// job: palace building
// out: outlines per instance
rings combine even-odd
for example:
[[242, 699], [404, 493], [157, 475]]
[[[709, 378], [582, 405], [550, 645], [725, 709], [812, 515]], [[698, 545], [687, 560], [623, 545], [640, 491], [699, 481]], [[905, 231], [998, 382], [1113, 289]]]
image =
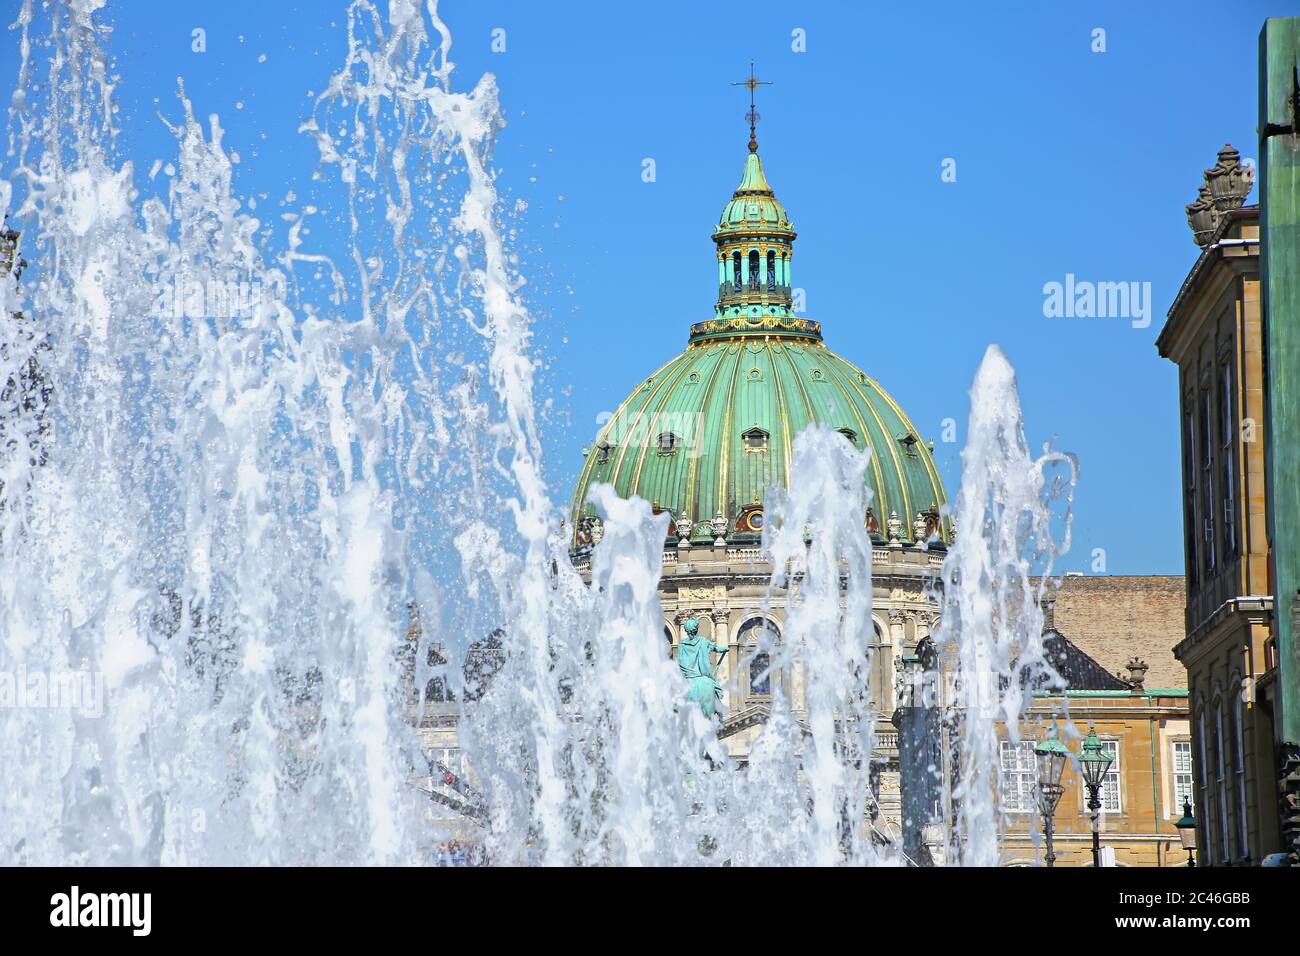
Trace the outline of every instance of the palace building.
[[1254, 171], [1227, 145], [1204, 176], [1198, 199], [1187, 207], [1188, 222], [1200, 252], [1173, 303], [1156, 344], [1160, 354], [1178, 365], [1187, 592], [1185, 631], [1174, 651], [1187, 669], [1191, 699], [1199, 852], [1201, 865], [1253, 865], [1281, 849], [1275, 780], [1273, 715], [1277, 706], [1274, 602], [1266, 524], [1266, 363], [1261, 289], [1259, 205], [1242, 205], [1253, 184]]
[[[1000, 743], [1000, 804], [1005, 823], [1000, 852], [1004, 865], [1031, 865], [1043, 859], [1042, 821], [1036, 813], [1034, 747], [1055, 720], [1067, 745], [1077, 756], [1081, 742], [1070, 734], [1096, 733], [1111, 762], [1101, 786], [1098, 825], [1104, 866], [1186, 866], [1188, 861], [1175, 825], [1183, 815], [1185, 801], [1195, 801], [1186, 669], [1176, 660], [1172, 649], [1181, 636], [1185, 589], [1182, 576], [1068, 575], [1047, 585], [1044, 606], [1044, 650], [1066, 686], [1036, 690], [1022, 721], [1018, 744], [1006, 738]], [[1064, 791], [1053, 815], [1056, 866], [1091, 866], [1092, 827], [1087, 790], [1073, 760], [1063, 776]]]

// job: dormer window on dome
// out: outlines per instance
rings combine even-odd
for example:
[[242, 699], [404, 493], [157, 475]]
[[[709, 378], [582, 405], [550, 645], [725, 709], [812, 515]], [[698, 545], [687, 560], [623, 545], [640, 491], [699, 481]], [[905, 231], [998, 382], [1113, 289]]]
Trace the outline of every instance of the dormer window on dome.
[[769, 440], [769, 433], [756, 425], [742, 434], [746, 451], [751, 452], [764, 452], [768, 450]]
[[856, 432], [852, 429], [847, 427], [842, 427], [836, 430], [847, 439], [852, 444], [856, 447], [858, 437]]
[[595, 460], [597, 464], [605, 464], [609, 462], [611, 453], [613, 446], [609, 442], [601, 440], [595, 447]]
[[670, 431], [659, 434], [657, 441], [658, 452], [662, 455], [671, 455], [676, 453], [682, 445], [682, 441], [681, 437]]

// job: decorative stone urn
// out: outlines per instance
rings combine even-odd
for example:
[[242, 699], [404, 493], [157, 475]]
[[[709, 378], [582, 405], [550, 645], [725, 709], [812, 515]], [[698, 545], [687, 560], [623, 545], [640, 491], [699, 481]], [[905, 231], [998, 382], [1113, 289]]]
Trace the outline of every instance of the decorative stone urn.
[[720, 509], [710, 523], [710, 527], [715, 537], [714, 545], [718, 548], [726, 545], [726, 534], [728, 522]]
[[1192, 231], [1194, 240], [1198, 246], [1203, 247], [1207, 245], [1216, 225], [1217, 217], [1209, 187], [1203, 184], [1199, 190], [1197, 199], [1192, 203], [1186, 206], [1186, 211], [1188, 224]]
[[688, 510], [683, 509], [676, 521], [676, 527], [679, 547], [689, 547], [691, 534], [693, 529], [693, 521]]
[[1252, 187], [1255, 176], [1254, 164], [1241, 164], [1239, 152], [1228, 143], [1218, 153], [1216, 165], [1205, 171], [1205, 178], [1216, 214], [1220, 217], [1225, 213], [1238, 208], [1243, 204]]

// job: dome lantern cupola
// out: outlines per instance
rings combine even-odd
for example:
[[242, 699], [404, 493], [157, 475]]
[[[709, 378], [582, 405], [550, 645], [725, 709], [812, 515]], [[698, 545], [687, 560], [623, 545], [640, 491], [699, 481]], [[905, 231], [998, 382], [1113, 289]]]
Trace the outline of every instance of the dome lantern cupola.
[[724, 209], [711, 239], [715, 242], [719, 289], [714, 319], [692, 326], [691, 341], [755, 333], [760, 334], [820, 339], [819, 324], [795, 315], [790, 272], [793, 241], [797, 237], [785, 207], [777, 200], [764, 172], [756, 138], [753, 89], [762, 84], [753, 77], [751, 68], [751, 78], [743, 84], [751, 89], [750, 140], [741, 181]]

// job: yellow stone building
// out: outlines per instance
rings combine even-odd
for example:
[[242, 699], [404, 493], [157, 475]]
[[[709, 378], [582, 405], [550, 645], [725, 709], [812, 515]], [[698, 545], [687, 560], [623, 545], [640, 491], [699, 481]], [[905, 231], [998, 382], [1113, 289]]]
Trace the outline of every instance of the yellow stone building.
[[1281, 849], [1274, 767], [1275, 653], [1271, 637], [1274, 606], [1266, 528], [1264, 327], [1261, 307], [1259, 206], [1242, 206], [1254, 174], [1227, 145], [1207, 172], [1199, 199], [1188, 207], [1188, 219], [1200, 252], [1171, 307], [1156, 345], [1161, 355], [1178, 365], [1187, 589], [1185, 629], [1174, 651], [1188, 671], [1201, 865], [1253, 865]]
[[[1001, 855], [1004, 866], [1035, 865], [1044, 859], [1042, 828], [1035, 797], [1036, 767], [1032, 750], [1056, 717], [1063, 742], [1077, 755], [1081, 738], [1091, 727], [1114, 759], [1102, 785], [1099, 830], [1104, 866], [1185, 866], [1187, 862], [1174, 822], [1183, 815], [1183, 801], [1192, 795], [1191, 731], [1185, 673], [1171, 651], [1181, 632], [1184, 593], [1181, 576], [1067, 576], [1048, 590], [1052, 600], [1045, 604], [1045, 641], [1050, 660], [1069, 685], [1065, 693], [1036, 692], [1021, 729], [1021, 742], [1002, 740], [1000, 775], [1004, 832]], [[1076, 763], [1065, 768], [1064, 791], [1054, 815], [1056, 866], [1092, 866], [1092, 832], [1087, 793]]]

